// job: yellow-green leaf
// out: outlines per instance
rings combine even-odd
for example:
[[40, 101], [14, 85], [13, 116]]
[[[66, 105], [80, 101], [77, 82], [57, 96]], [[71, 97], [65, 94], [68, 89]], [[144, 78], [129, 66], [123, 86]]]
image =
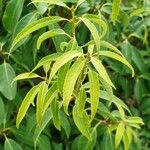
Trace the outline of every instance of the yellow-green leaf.
[[87, 111], [83, 111], [83, 113], [82, 117], [79, 115], [78, 110], [76, 106], [74, 106], [73, 111], [73, 119], [77, 127], [84, 136], [90, 140], [91, 138], [90, 129], [89, 131], [90, 127], [90, 123], [89, 118], [86, 112]]
[[70, 9], [63, 1], [59, 0], [32, 0], [31, 4], [32, 3], [46, 3], [50, 5], [56, 5], [67, 8], [68, 9]]
[[101, 55], [109, 57], [117, 60], [126, 65], [132, 72], [132, 77], [133, 77], [135, 73], [134, 74], [134, 69], [133, 68], [124, 57], [122, 57], [119, 55], [113, 52], [109, 51], [100, 51], [99, 55]]
[[119, 14], [120, 8], [121, 0], [113, 0], [112, 9], [112, 20], [114, 25], [115, 25]]
[[118, 126], [116, 131], [115, 138], [115, 148], [117, 149], [121, 141], [124, 134], [125, 128], [124, 122], [122, 121], [121, 121]]
[[44, 99], [48, 90], [48, 86], [45, 81], [44, 81], [41, 86], [38, 93], [36, 103], [36, 117], [37, 123], [40, 127], [42, 125], [43, 111], [44, 103]]
[[68, 107], [71, 97], [73, 93], [74, 88], [77, 80], [85, 64], [85, 61], [83, 60], [78, 60], [76, 61], [75, 61], [73, 65], [71, 67], [67, 73], [66, 77], [65, 78], [63, 89], [63, 104], [65, 112], [68, 114]]
[[25, 115], [31, 103], [33, 103], [34, 100], [36, 96], [39, 91], [41, 84], [41, 83], [37, 85], [30, 89], [30, 90], [25, 97], [24, 100], [23, 100], [18, 112], [16, 121], [16, 125], [18, 128]]
[[59, 57], [57, 59], [53, 66], [51, 71], [49, 80], [51, 81], [51, 80], [59, 69], [66, 63], [73, 59], [73, 58], [81, 56], [83, 53], [78, 51], [69, 51], [63, 54]]
[[51, 111], [53, 119], [54, 126], [59, 130], [61, 130], [61, 126], [59, 112], [59, 107], [58, 102], [56, 98], [55, 97], [51, 104]]
[[100, 91], [99, 93], [100, 86], [98, 76], [96, 72], [91, 70], [89, 70], [88, 74], [90, 86], [90, 96], [91, 110], [91, 121], [92, 121], [97, 111], [99, 99], [99, 95]]
[[108, 74], [105, 68], [102, 64], [100, 60], [99, 59], [95, 57], [91, 57], [91, 61], [93, 65], [99, 74], [102, 79], [103, 77], [104, 81], [105, 81], [110, 85], [115, 88], [115, 87], [112, 82], [111, 79], [110, 79]]

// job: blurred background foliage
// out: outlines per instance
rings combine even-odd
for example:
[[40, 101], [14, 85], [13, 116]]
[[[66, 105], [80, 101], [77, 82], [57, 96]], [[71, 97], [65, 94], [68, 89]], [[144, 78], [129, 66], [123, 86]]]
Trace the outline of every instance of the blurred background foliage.
[[[53, 40], [45, 41], [39, 51], [37, 48], [36, 43], [39, 36], [46, 31], [46, 27], [31, 34], [15, 47], [15, 50], [8, 59], [7, 55], [12, 41], [19, 31], [28, 24], [38, 19], [42, 16], [48, 16], [51, 9], [51, 15], [57, 15], [67, 17], [71, 16], [64, 9], [58, 6], [49, 7], [45, 4], [28, 5], [31, 0], [0, 0], [0, 149], [10, 150], [12, 145], [13, 145], [14, 150], [29, 150], [34, 148], [34, 141], [37, 141], [37, 148], [40, 150], [63, 150], [61, 149], [69, 150], [84, 149], [87, 142], [83, 135], [82, 137], [74, 125], [72, 120], [67, 118], [63, 112], [61, 117], [64, 124], [64, 129], [60, 132], [55, 129], [51, 120], [50, 123], [46, 122], [43, 127], [44, 130], [40, 136], [42, 130], [35, 128], [36, 123], [34, 114], [35, 110], [31, 108], [26, 117], [26, 119], [19, 129], [16, 128], [15, 123], [17, 111], [21, 103], [20, 99], [23, 99], [28, 90], [38, 81], [27, 80], [19, 83], [17, 88], [15, 83], [11, 88], [10, 83], [16, 74], [29, 71], [33, 68], [42, 57], [50, 53], [61, 50], [57, 47], [64, 37], [62, 36], [56, 36]], [[78, 9], [77, 14], [92, 13], [101, 15], [101, 16], [109, 26], [109, 30], [105, 38], [109, 42], [118, 47], [135, 69], [135, 77], [132, 78], [126, 67], [119, 63], [110, 59], [105, 59], [105, 65], [108, 69], [111, 77], [116, 87], [115, 94], [122, 99], [128, 106], [134, 115], [142, 117], [145, 123], [140, 130], [134, 130], [135, 137], [131, 145], [130, 150], [148, 150], [150, 146], [150, 0], [122, 0], [117, 20], [114, 24], [112, 20], [112, 0], [87, 0]], [[97, 139], [92, 146], [93, 142], [89, 143], [93, 149], [100, 150], [109, 150], [114, 149], [111, 145], [111, 140], [109, 134], [103, 134], [106, 129], [105, 126], [99, 126], [97, 133]], [[82, 45], [89, 40], [89, 31], [82, 23], [78, 28], [78, 33], [77, 38], [79, 45]], [[62, 0], [70, 6], [74, 4], [78, 0]], [[70, 27], [66, 25], [64, 28], [69, 31]], [[120, 145], [119, 150], [124, 149]], [[112, 135], [112, 141], [114, 138]]]

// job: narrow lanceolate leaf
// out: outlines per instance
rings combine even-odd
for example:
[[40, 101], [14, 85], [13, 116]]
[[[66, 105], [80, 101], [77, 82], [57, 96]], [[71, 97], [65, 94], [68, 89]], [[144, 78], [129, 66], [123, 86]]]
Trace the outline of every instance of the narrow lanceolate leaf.
[[21, 146], [15, 141], [11, 139], [7, 138], [6, 139], [4, 145], [4, 150], [23, 150]]
[[78, 111], [76, 106], [74, 106], [73, 111], [73, 119], [77, 127], [84, 136], [90, 140], [91, 138], [90, 129], [89, 131], [90, 127], [90, 123], [89, 118], [86, 112], [87, 111], [84, 111], [82, 117], [79, 115]]
[[39, 49], [41, 45], [42, 42], [47, 39], [53, 37], [57, 35], [68, 35], [66, 36], [70, 37], [64, 30], [57, 28], [59, 29], [54, 29], [50, 31], [44, 33], [38, 38], [37, 45], [37, 49]]
[[101, 41], [101, 47], [104, 47], [109, 49], [117, 53], [123, 57], [124, 57], [122, 53], [121, 53], [119, 49], [118, 49], [110, 43], [106, 41]]
[[115, 136], [115, 145], [116, 149], [117, 149], [121, 141], [124, 134], [125, 128], [124, 122], [120, 122], [117, 128]]
[[102, 64], [100, 60], [94, 57], [91, 57], [91, 61], [93, 65], [99, 74], [101, 78], [102, 78], [110, 85], [115, 88], [115, 87], [112, 82], [110, 78], [109, 79], [109, 75], [108, 75], [106, 70], [104, 66]]
[[40, 135], [47, 125], [52, 118], [52, 116], [50, 110], [48, 109], [45, 113], [43, 117], [42, 127], [41, 125], [41, 127], [37, 126], [36, 126], [33, 138], [34, 140], [34, 145], [36, 146], [37, 143], [39, 139]]
[[13, 69], [10, 65], [10, 64], [4, 62], [4, 63], [0, 65], [0, 75], [1, 73], [0, 78], [0, 91], [3, 95], [5, 97], [10, 100], [13, 100], [15, 98], [17, 86], [15, 81], [13, 84], [11, 84], [13, 80], [15, 77], [15, 73]]
[[142, 124], [143, 126], [144, 123], [142, 119], [143, 118], [137, 117], [128, 117], [130, 118], [126, 119], [126, 122], [129, 123], [138, 124]]
[[83, 17], [88, 19], [92, 22], [97, 24], [100, 28], [101, 29], [102, 27], [102, 30], [100, 34], [102, 35], [100, 36], [101, 38], [104, 37], [107, 32], [107, 27], [108, 29], [107, 25], [99, 16], [91, 14], [86, 14], [84, 15], [83, 16]]
[[57, 83], [54, 83], [48, 90], [45, 96], [44, 102], [43, 106], [44, 104], [43, 109], [43, 116], [45, 112], [48, 108], [54, 98], [57, 97], [58, 92], [57, 87]]
[[76, 6], [76, 9], [84, 2], [87, 0], [78, 0], [78, 2]]
[[119, 55], [113, 52], [107, 51], [100, 51], [99, 55], [101, 55], [109, 57], [117, 60], [126, 65], [132, 72], [132, 77], [133, 77], [135, 73], [134, 74], [134, 69], [133, 68], [124, 57], [122, 57]]
[[59, 0], [34, 0], [30, 3], [46, 3], [50, 5], [56, 5], [64, 7], [68, 9], [70, 9], [63, 1]]
[[36, 117], [37, 123], [40, 127], [42, 125], [43, 111], [44, 103], [44, 99], [48, 90], [48, 84], [47, 86], [46, 82], [43, 82], [40, 88], [37, 96], [36, 107]]
[[81, 56], [83, 53], [78, 51], [69, 51], [63, 54], [58, 58], [57, 59], [53, 66], [51, 71], [49, 80], [51, 81], [51, 80], [59, 69], [66, 63], [73, 59], [73, 58]]
[[42, 58], [35, 67], [36, 68], [33, 68], [32, 72], [33, 72], [40, 67], [45, 65], [45, 64], [53, 62], [51, 61], [56, 61], [56, 59], [62, 54], [60, 53], [55, 53], [50, 55], [49, 55]]
[[36, 21], [35, 21], [28, 25], [23, 29], [22, 30], [22, 31], [18, 33], [14, 40], [10, 49], [10, 53], [9, 51], [10, 54], [15, 45], [23, 39], [28, 35], [33, 32], [42, 28], [51, 24], [53, 24], [63, 20], [64, 20], [66, 19], [56, 16], [52, 16], [48, 17], [45, 17]]
[[33, 102], [35, 98], [35, 97], [39, 91], [41, 84], [41, 83], [35, 86], [28, 92], [23, 101], [19, 109], [17, 116], [16, 123], [16, 125], [18, 128], [25, 115], [31, 103], [33, 103]]
[[83, 87], [81, 87], [78, 98], [76, 102], [76, 106], [78, 111], [78, 113], [80, 116], [81, 117], [82, 117], [85, 106], [86, 102], [86, 97], [87, 99], [86, 93]]
[[120, 6], [121, 0], [113, 0], [112, 9], [112, 20], [114, 25], [115, 25], [119, 14], [120, 8]]
[[97, 30], [95, 25], [88, 19], [83, 17], [80, 17], [80, 19], [87, 27], [90, 31], [92, 35], [96, 45], [97, 51], [98, 53], [100, 49], [100, 37], [98, 33], [98, 30]]
[[90, 85], [90, 95], [91, 109], [91, 121], [92, 121], [97, 111], [99, 99], [99, 95], [100, 91], [99, 93], [100, 86], [98, 77], [96, 72], [91, 70], [88, 72], [88, 74]]
[[63, 89], [63, 104], [65, 112], [68, 114], [68, 107], [71, 97], [73, 93], [74, 88], [77, 80], [85, 64], [85, 61], [83, 60], [78, 60], [76, 61], [75, 61], [73, 65], [72, 65], [65, 78]]
[[41, 77], [35, 73], [27, 72], [29, 73], [23, 73], [17, 76], [13, 79], [12, 83], [18, 80], [28, 79], [35, 78]]
[[56, 98], [55, 97], [51, 104], [51, 111], [53, 119], [54, 126], [59, 130], [61, 130], [61, 126], [59, 112], [59, 107], [58, 102]]

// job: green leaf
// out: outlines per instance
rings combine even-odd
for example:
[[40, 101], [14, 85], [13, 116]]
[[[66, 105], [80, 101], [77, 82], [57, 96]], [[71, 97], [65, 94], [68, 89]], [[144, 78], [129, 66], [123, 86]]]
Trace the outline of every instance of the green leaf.
[[119, 49], [118, 49], [110, 43], [106, 41], [101, 41], [100, 45], [101, 43], [101, 47], [104, 47], [109, 49], [115, 52], [123, 57], [124, 57], [122, 53], [121, 53]]
[[36, 104], [36, 117], [37, 123], [40, 127], [42, 123], [43, 114], [44, 102], [46, 94], [48, 90], [48, 86], [45, 81], [44, 81], [40, 87], [37, 97]]
[[[100, 38], [104, 37], [107, 32], [107, 25], [99, 16], [91, 14], [84, 14], [83, 17], [89, 19], [90, 21], [95, 23], [99, 25], [100, 29], [101, 32], [101, 27], [103, 29], [100, 37], [102, 37]], [[91, 31], [91, 30], [90, 29], [90, 31]], [[96, 42], [96, 41], [95, 40], [95, 42]]]
[[97, 137], [97, 133], [96, 129], [93, 129], [91, 136], [91, 140], [89, 140], [83, 136], [80, 137], [78, 141], [78, 150], [84, 150], [82, 149], [87, 150], [93, 150], [96, 143]]
[[115, 138], [115, 148], [117, 149], [121, 141], [124, 134], [125, 128], [124, 122], [122, 121], [121, 121], [118, 126], [116, 131]]
[[133, 77], [135, 73], [134, 74], [134, 69], [133, 68], [124, 57], [122, 57], [119, 55], [113, 52], [109, 51], [100, 51], [99, 55], [106, 56], [117, 60], [126, 65], [132, 72], [132, 77]]
[[53, 37], [57, 35], [68, 35], [66, 36], [70, 37], [64, 30], [60, 29], [53, 29], [50, 31], [45, 32], [38, 38], [37, 45], [37, 49], [39, 49], [41, 45], [42, 42], [47, 39]]
[[120, 5], [122, 0], [113, 0], [112, 9], [112, 20], [114, 25], [115, 25], [119, 14], [120, 9]]
[[59, 104], [56, 98], [55, 97], [51, 104], [51, 111], [54, 125], [58, 130], [61, 130], [61, 125], [59, 113]]
[[17, 76], [13, 79], [12, 83], [18, 80], [28, 79], [35, 78], [39, 78], [40, 76], [35, 73], [29, 72], [27, 73], [22, 73]]
[[11, 33], [14, 31], [16, 24], [18, 21], [21, 15], [23, 7], [24, 1], [25, 0], [10, 0], [7, 5], [4, 13], [2, 21], [3, 21], [3, 25], [8, 32]]
[[108, 74], [107, 73], [106, 69], [105, 68], [102, 64], [100, 60], [95, 57], [91, 57], [91, 61], [93, 65], [98, 72], [101, 78], [103, 78], [103, 80], [113, 87], [115, 88], [115, 87], [110, 79]]
[[96, 72], [91, 70], [89, 70], [88, 74], [90, 86], [90, 95], [91, 109], [91, 120], [93, 120], [97, 111], [99, 100], [99, 95], [100, 91], [99, 93], [100, 86], [98, 77]]
[[78, 0], [76, 7], [76, 9], [84, 2], [87, 0]]
[[44, 102], [43, 106], [44, 104], [43, 109], [43, 116], [45, 112], [51, 103], [54, 98], [57, 97], [58, 94], [57, 83], [54, 83], [48, 90], [45, 96]]
[[52, 1], [48, 0], [34, 0], [30, 3], [46, 3], [50, 5], [56, 5], [64, 7], [68, 9], [70, 9], [63, 1], [57, 0], [50, 0]]
[[62, 54], [60, 53], [56, 53], [43, 57], [33, 69], [32, 72], [33, 72], [40, 67], [48, 63], [50, 63], [54, 61], [56, 61], [56, 59]]
[[36, 127], [33, 138], [34, 142], [34, 146], [36, 146], [39, 139], [40, 135], [45, 128], [52, 118], [52, 116], [49, 108], [45, 113], [43, 117], [42, 127], [41, 125], [41, 127], [37, 126]]
[[7, 138], [6, 139], [4, 145], [4, 150], [23, 150], [21, 146], [15, 141], [11, 139]]
[[87, 27], [90, 31], [92, 35], [96, 45], [97, 51], [98, 53], [100, 49], [100, 37], [97, 30], [95, 25], [88, 19], [83, 17], [80, 17], [80, 19]]
[[76, 102], [76, 106], [78, 110], [78, 115], [79, 113], [80, 117], [82, 117], [85, 106], [86, 102], [87, 95], [86, 97], [86, 92], [83, 87], [81, 87], [78, 98]]
[[5, 108], [2, 98], [0, 96], [0, 126], [3, 122], [4, 124], [5, 114]]
[[11, 52], [16, 44], [23, 39], [28, 35], [33, 32], [42, 28], [51, 24], [53, 24], [63, 20], [64, 20], [66, 19], [56, 16], [52, 16], [48, 17], [45, 17], [36, 21], [35, 21], [28, 25], [19, 32], [15, 38], [10, 49], [9, 53], [11, 53]]
[[73, 119], [77, 127], [84, 136], [90, 140], [91, 138], [90, 129], [89, 131], [90, 125], [90, 123], [89, 118], [86, 112], [87, 111], [84, 111], [82, 117], [80, 117], [79, 113], [78, 115], [78, 110], [76, 106], [74, 106], [73, 111]]
[[75, 61], [73, 65], [72, 65], [70, 69], [67, 73], [66, 77], [65, 78], [63, 89], [63, 104], [65, 112], [68, 114], [68, 107], [71, 97], [73, 93], [74, 88], [77, 80], [85, 64], [85, 61], [83, 60], [79, 60]]
[[59, 69], [66, 63], [73, 59], [73, 58], [81, 56], [83, 53], [78, 51], [69, 51], [65, 53], [64, 53], [58, 58], [57, 59], [53, 66], [51, 71], [49, 80], [51, 81], [51, 80]]
[[63, 88], [65, 77], [69, 69], [71, 63], [69, 62], [67, 63], [59, 69], [57, 77], [57, 85], [60, 93], [62, 94], [63, 90]]
[[17, 85], [15, 81], [13, 84], [11, 84], [13, 80], [15, 77], [15, 73], [13, 69], [10, 64], [4, 62], [4, 63], [0, 65], [0, 75], [1, 73], [0, 78], [0, 91], [3, 95], [5, 97], [10, 100], [13, 100], [15, 98], [16, 94], [16, 91]]
[[36, 96], [39, 91], [41, 84], [41, 83], [37, 85], [30, 89], [30, 90], [25, 97], [24, 100], [23, 100], [18, 112], [16, 121], [16, 125], [18, 128], [25, 115], [31, 103], [33, 103]]
[[127, 123], [139, 124], [143, 125], [144, 123], [142, 119], [143, 118], [137, 117], [130, 117], [127, 119], [126, 120]]

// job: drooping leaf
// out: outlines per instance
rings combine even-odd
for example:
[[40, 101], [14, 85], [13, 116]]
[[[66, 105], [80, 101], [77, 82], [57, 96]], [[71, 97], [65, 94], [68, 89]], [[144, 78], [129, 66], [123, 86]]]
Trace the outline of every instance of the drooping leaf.
[[116, 131], [115, 138], [115, 148], [117, 149], [121, 141], [124, 134], [125, 128], [124, 122], [122, 121], [121, 121], [118, 126]]
[[68, 107], [71, 97], [73, 93], [74, 88], [77, 80], [85, 64], [85, 61], [83, 60], [78, 60], [76, 61], [75, 61], [73, 65], [72, 65], [70, 69], [67, 73], [65, 79], [63, 89], [63, 104], [65, 112], [68, 114]]
[[78, 51], [69, 51], [65, 53], [64, 53], [58, 58], [57, 59], [53, 66], [51, 71], [49, 80], [51, 81], [51, 80], [59, 69], [66, 63], [73, 59], [73, 58], [81, 56], [83, 53]]
[[34, 145], [36, 146], [40, 136], [42, 132], [45, 128], [49, 122], [52, 118], [52, 116], [49, 108], [45, 113], [43, 117], [42, 127], [41, 125], [41, 127], [37, 126], [36, 125], [36, 129], [35, 129], [33, 138], [34, 140]]
[[90, 127], [90, 123], [89, 118], [86, 112], [87, 111], [84, 111], [82, 117], [78, 114], [78, 111], [76, 106], [74, 106], [73, 111], [73, 119], [77, 127], [84, 136], [90, 140], [91, 138], [90, 129], [89, 131]]
[[54, 126], [59, 130], [61, 130], [61, 125], [59, 111], [59, 107], [58, 102], [56, 98], [55, 97], [52, 101], [51, 106], [51, 112], [53, 120]]
[[35, 78], [39, 78], [40, 76], [35, 73], [29, 72], [28, 73], [24, 73], [20, 74], [13, 79], [12, 83], [19, 80], [28, 79]]
[[122, 0], [113, 0], [112, 9], [112, 20], [114, 25], [115, 25], [119, 14], [120, 9], [120, 5]]
[[9, 138], [6, 138], [4, 145], [4, 150], [23, 150], [21, 146], [15, 141]]
[[8, 32], [11, 33], [14, 31], [16, 24], [18, 21], [21, 15], [23, 7], [24, 1], [25, 0], [10, 0], [7, 5], [3, 16], [3, 25]]
[[15, 98], [16, 94], [16, 90], [17, 86], [15, 81], [13, 84], [11, 84], [13, 80], [15, 77], [15, 73], [13, 69], [10, 64], [4, 62], [4, 63], [0, 65], [0, 75], [1, 73], [0, 78], [0, 91], [4, 96], [5, 97], [10, 100], [13, 100]]
[[43, 82], [40, 88], [37, 96], [36, 105], [36, 117], [37, 123], [40, 127], [42, 123], [43, 114], [44, 102], [46, 94], [48, 90], [48, 85], [44, 82]]
[[33, 69], [32, 72], [39, 68], [40, 67], [48, 63], [51, 63], [52, 61], [56, 61], [56, 59], [62, 54], [60, 53], [56, 53], [43, 57]]
[[115, 87], [110, 79], [108, 74], [107, 73], [105, 68], [102, 64], [100, 60], [95, 57], [91, 57], [91, 61], [93, 65], [99, 74], [102, 79], [103, 77], [104, 81], [105, 81], [110, 85], [115, 88]]
[[100, 91], [99, 93], [100, 86], [98, 77], [97, 73], [91, 70], [89, 70], [88, 74], [90, 86], [90, 95], [91, 109], [91, 120], [93, 120], [97, 111], [99, 99], [99, 95]]
[[[101, 34], [100, 37], [100, 38], [104, 37], [107, 31], [107, 23], [106, 25], [105, 21], [102, 20], [99, 16], [91, 14], [84, 14], [83, 17], [88, 19], [92, 22], [93, 22], [99, 26], [101, 30], [102, 27], [102, 30], [100, 34]], [[95, 42], [96, 42], [96, 41], [95, 40]]]
[[134, 74], [134, 69], [133, 68], [124, 57], [122, 57], [115, 53], [110, 51], [100, 51], [99, 55], [101, 55], [109, 57], [117, 60], [126, 65], [132, 72], [132, 77], [133, 77], [135, 73]]
[[53, 29], [53, 30], [45, 32], [38, 38], [37, 45], [37, 49], [39, 49], [41, 45], [42, 42], [47, 39], [53, 37], [57, 35], [65, 35], [69, 37], [70, 37], [64, 30], [60, 29]]
[[28, 35], [33, 32], [42, 28], [51, 24], [53, 24], [63, 20], [64, 20], [66, 19], [56, 16], [52, 16], [48, 17], [45, 17], [36, 21], [35, 21], [28, 25], [19, 32], [15, 38], [10, 49], [9, 53], [11, 53], [11, 52], [16, 44], [23, 39]]
[[80, 19], [87, 27], [90, 31], [92, 35], [96, 45], [97, 51], [98, 53], [100, 49], [100, 37], [98, 33], [98, 30], [97, 30], [95, 25], [88, 19], [84, 17], [80, 17]]
[[76, 106], [78, 110], [78, 114], [82, 117], [83, 112], [85, 107], [86, 101], [87, 96], [86, 95], [85, 89], [82, 87], [81, 87], [78, 98], [76, 102]]
[[68, 9], [70, 9], [63, 1], [59, 0], [34, 0], [30, 3], [46, 3], [50, 5], [56, 5], [64, 7]]
[[16, 125], [18, 128], [25, 115], [31, 103], [33, 103], [33, 102], [35, 98], [35, 97], [39, 91], [41, 84], [40, 82], [39, 84], [30, 89], [30, 90], [25, 97], [24, 100], [23, 100], [18, 112], [16, 121]]

